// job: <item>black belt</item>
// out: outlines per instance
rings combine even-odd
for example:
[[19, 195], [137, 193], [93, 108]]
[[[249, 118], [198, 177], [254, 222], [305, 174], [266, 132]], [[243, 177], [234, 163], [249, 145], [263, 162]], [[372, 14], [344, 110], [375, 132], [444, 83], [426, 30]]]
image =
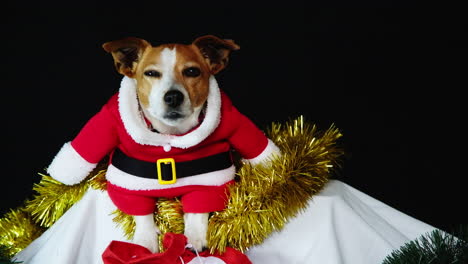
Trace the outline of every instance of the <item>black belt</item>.
[[112, 165], [120, 170], [132, 175], [145, 178], [158, 179], [160, 184], [170, 184], [175, 183], [177, 179], [229, 168], [233, 163], [231, 157], [230, 152], [225, 152], [202, 158], [194, 160], [181, 162], [175, 162], [174, 159], [170, 158], [159, 159], [153, 162], [142, 161], [128, 156], [119, 149], [117, 147], [112, 156]]

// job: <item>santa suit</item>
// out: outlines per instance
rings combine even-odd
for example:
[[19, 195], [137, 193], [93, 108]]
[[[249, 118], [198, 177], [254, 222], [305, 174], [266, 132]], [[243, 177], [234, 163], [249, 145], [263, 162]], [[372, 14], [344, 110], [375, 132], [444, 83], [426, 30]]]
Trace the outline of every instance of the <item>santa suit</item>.
[[[140, 112], [136, 91], [136, 80], [124, 76], [119, 92], [113, 96], [109, 100], [96, 115], [92, 117], [73, 140], [65, 144], [53, 160], [47, 171], [55, 179], [66, 184], [76, 184], [84, 179], [106, 155], [110, 154], [117, 148], [128, 156], [142, 161], [153, 162], [163, 158], [173, 158], [176, 163], [197, 159], [229, 151], [232, 147], [245, 159], [253, 163], [263, 162], [274, 153], [279, 153], [278, 148], [245, 116], [234, 107], [229, 99], [218, 87], [215, 78], [211, 77], [206, 109], [204, 118], [198, 126], [187, 133], [182, 135], [161, 134], [150, 130]], [[160, 184], [157, 179], [145, 178], [130, 174], [116, 167], [110, 162], [106, 175], [108, 183], [108, 191], [115, 204], [126, 213], [137, 215], [148, 214], [150, 210], [154, 210], [155, 197], [170, 197], [181, 196], [185, 212], [205, 212], [222, 210], [224, 206], [226, 186], [234, 180], [235, 170], [233, 164], [227, 168], [182, 178], [171, 184]]]

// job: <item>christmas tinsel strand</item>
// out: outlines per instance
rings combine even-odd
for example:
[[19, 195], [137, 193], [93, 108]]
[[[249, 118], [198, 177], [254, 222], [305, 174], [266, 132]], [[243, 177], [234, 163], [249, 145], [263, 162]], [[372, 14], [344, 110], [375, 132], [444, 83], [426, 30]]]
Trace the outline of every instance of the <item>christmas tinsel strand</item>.
[[[184, 233], [184, 227], [183, 210], [182, 205], [179, 199], [175, 198], [174, 199], [160, 198], [157, 205], [157, 210], [155, 214], [155, 221], [162, 235], [169, 232], [181, 234]], [[159, 244], [162, 245], [162, 243]]]
[[316, 126], [305, 122], [302, 117], [284, 124], [274, 123], [267, 133], [268, 137], [281, 149], [282, 156], [273, 158], [269, 164], [253, 166], [247, 163], [242, 166], [238, 172], [240, 180], [230, 188], [230, 198], [227, 208], [222, 211], [214, 213], [209, 222], [208, 242], [211, 251], [224, 252], [226, 247], [232, 247], [244, 251], [250, 247], [261, 243], [273, 232], [278, 231], [293, 217], [306, 208], [309, 199], [321, 190], [328, 181], [331, 172], [339, 166], [339, 157], [343, 154], [343, 150], [337, 145], [337, 141], [342, 135], [336, 127], [332, 126], [324, 132], [318, 130]]
[[33, 220], [43, 227], [50, 227], [74, 204], [82, 198], [88, 187], [87, 181], [83, 181], [82, 183], [74, 185], [65, 185], [59, 182], [48, 175], [40, 174], [42, 177], [41, 181], [33, 186], [33, 190], [37, 193], [32, 200], [26, 201], [25, 210], [27, 212], [33, 217]]
[[33, 199], [26, 201], [25, 206], [25, 210], [30, 213], [30, 214], [37, 223], [44, 227], [49, 227], [55, 223], [67, 210], [82, 198], [90, 186], [96, 189], [105, 189], [105, 162], [101, 162], [88, 176], [85, 180], [78, 184], [72, 185], [66, 185], [45, 174], [38, 174], [42, 176], [41, 181], [33, 186], [33, 190], [36, 194]]
[[45, 228], [39, 226], [25, 210], [21, 207], [14, 210], [11, 210], [4, 215], [0, 220], [0, 235], [1, 258], [9, 259], [26, 247], [35, 239], [41, 235], [45, 230]]
[[35, 239], [41, 235], [46, 229], [52, 225], [75, 203], [80, 200], [83, 195], [90, 186], [96, 189], [105, 190], [105, 170], [101, 170], [105, 165], [104, 161], [88, 176], [87, 180], [77, 185], [69, 186], [63, 184], [44, 174], [38, 173], [42, 177], [39, 183], [34, 184], [33, 189], [36, 192], [31, 200], [26, 200], [23, 206], [11, 210], [0, 218], [0, 234], [2, 234], [0, 241], [0, 247], [2, 247], [2, 257], [9, 259], [27, 246]]

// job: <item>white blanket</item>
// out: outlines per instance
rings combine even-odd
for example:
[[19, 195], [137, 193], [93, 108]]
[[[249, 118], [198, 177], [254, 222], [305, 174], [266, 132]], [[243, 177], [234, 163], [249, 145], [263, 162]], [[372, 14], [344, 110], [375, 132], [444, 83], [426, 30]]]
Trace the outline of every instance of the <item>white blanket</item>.
[[[252, 248], [246, 253], [254, 264], [307, 264], [311, 263], [330, 264], [377, 264], [382, 262], [387, 255], [407, 242], [434, 230], [435, 228], [409, 216], [373, 198], [338, 180], [331, 180], [322, 191], [311, 199], [307, 208], [290, 222], [279, 232], [273, 234], [262, 244]], [[13, 258], [26, 264], [102, 264], [101, 254], [112, 240], [126, 241], [122, 230], [114, 223], [110, 214], [116, 209], [106, 192], [90, 189], [83, 198], [64, 214], [59, 220], [37, 239]]]

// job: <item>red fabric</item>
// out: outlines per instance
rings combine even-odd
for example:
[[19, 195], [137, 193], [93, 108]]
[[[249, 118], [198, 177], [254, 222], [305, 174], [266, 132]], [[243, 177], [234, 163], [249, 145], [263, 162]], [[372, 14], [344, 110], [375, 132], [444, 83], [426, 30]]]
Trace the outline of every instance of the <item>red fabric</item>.
[[175, 188], [156, 190], [143, 190], [137, 191], [125, 189], [110, 183], [107, 184], [107, 190], [112, 201], [118, 208], [127, 214], [134, 215], [146, 215], [154, 212], [157, 201], [157, 197], [165, 197], [170, 198], [182, 196], [181, 200], [184, 212], [193, 213], [201, 213], [219, 211], [224, 209], [228, 200], [228, 186], [235, 181], [231, 181], [221, 186], [202, 186], [198, 185], [194, 186], [186, 186]]
[[[147, 249], [139, 245], [118, 241], [112, 241], [102, 254], [102, 258], [105, 264], [182, 264], [181, 257], [186, 264], [198, 256], [190, 250], [185, 248], [187, 241], [186, 237], [184, 235], [180, 234], [167, 233], [164, 238], [163, 245], [166, 250], [162, 253], [152, 253]], [[235, 249], [227, 247], [225, 254], [212, 254], [207, 250], [199, 253], [199, 256], [204, 257], [216, 257], [222, 260], [227, 264], [252, 264], [252, 263], [245, 254]]]
[[166, 233], [163, 244], [166, 250], [161, 253], [153, 253], [144, 247], [131, 243], [119, 241], [112, 241], [102, 254], [102, 258], [105, 264], [177, 264], [181, 263], [179, 257], [184, 253], [187, 240], [185, 236], [180, 234]]
[[[119, 109], [119, 94], [114, 95], [102, 108], [99, 113], [92, 117], [73, 140], [71, 144], [78, 154], [91, 163], [97, 163], [117, 147], [130, 157], [154, 163], [157, 159], [166, 158], [172, 158], [177, 162], [192, 160], [228, 151], [233, 148], [245, 158], [249, 159], [257, 157], [265, 150], [268, 143], [268, 139], [261, 130], [257, 128], [253, 122], [239, 112], [232, 104], [230, 100], [225, 94], [221, 92], [221, 116], [220, 123], [213, 132], [197, 145], [184, 148], [172, 147], [167, 153], [162, 146], [142, 144], [135, 142], [124, 126]], [[224, 192], [225, 188], [219, 189], [201, 188], [195, 185], [196, 189], [170, 188], [168, 196], [189, 195], [182, 198], [185, 212], [199, 212], [218, 211], [224, 209], [226, 198]], [[140, 190], [130, 182], [119, 182], [118, 186], [133, 191], [129, 193], [120, 194], [116, 192], [112, 193], [113, 189], [108, 190], [111, 197], [119, 209], [130, 214], [148, 214], [154, 208], [155, 204], [152, 197], [158, 197], [165, 196], [163, 191], [157, 190], [158, 194], [145, 190]], [[202, 185], [209, 185], [212, 183], [204, 181]], [[135, 194], [141, 194], [142, 198], [136, 198]], [[178, 194], [173, 193], [181, 191], [185, 192]], [[206, 194], [201, 193], [208, 190]], [[229, 180], [233, 179], [234, 175]]]
[[238, 151], [243, 157], [249, 159], [258, 156], [267, 146], [268, 140], [262, 131], [246, 117], [239, 112], [232, 104], [229, 98], [222, 92], [221, 121], [216, 130], [198, 145], [186, 148], [180, 148], [174, 147], [167, 153], [162, 146], [144, 145], [136, 143], [127, 132], [124, 126], [119, 112], [118, 101], [118, 95], [114, 95], [101, 110], [101, 111], [91, 118], [73, 140], [72, 145], [75, 150], [86, 160], [92, 163], [96, 163], [116, 147], [120, 148], [124, 153], [134, 158], [146, 161], [152, 162], [158, 159], [170, 157], [175, 159], [176, 162], [196, 159], [227, 151], [232, 147]]
[[[233, 248], [227, 247], [225, 252], [222, 254], [213, 255], [221, 259], [228, 264], [252, 264], [252, 263], [248, 257], [240, 251]], [[207, 250], [206, 253], [210, 253]]]
[[[72, 147], [87, 161], [91, 163], [97, 163], [114, 149], [118, 145], [119, 141], [118, 127], [115, 118], [109, 118], [112, 116], [111, 109], [106, 105], [101, 108], [100, 112], [90, 119], [71, 143]], [[110, 101], [117, 100], [116, 95], [110, 99]]]

